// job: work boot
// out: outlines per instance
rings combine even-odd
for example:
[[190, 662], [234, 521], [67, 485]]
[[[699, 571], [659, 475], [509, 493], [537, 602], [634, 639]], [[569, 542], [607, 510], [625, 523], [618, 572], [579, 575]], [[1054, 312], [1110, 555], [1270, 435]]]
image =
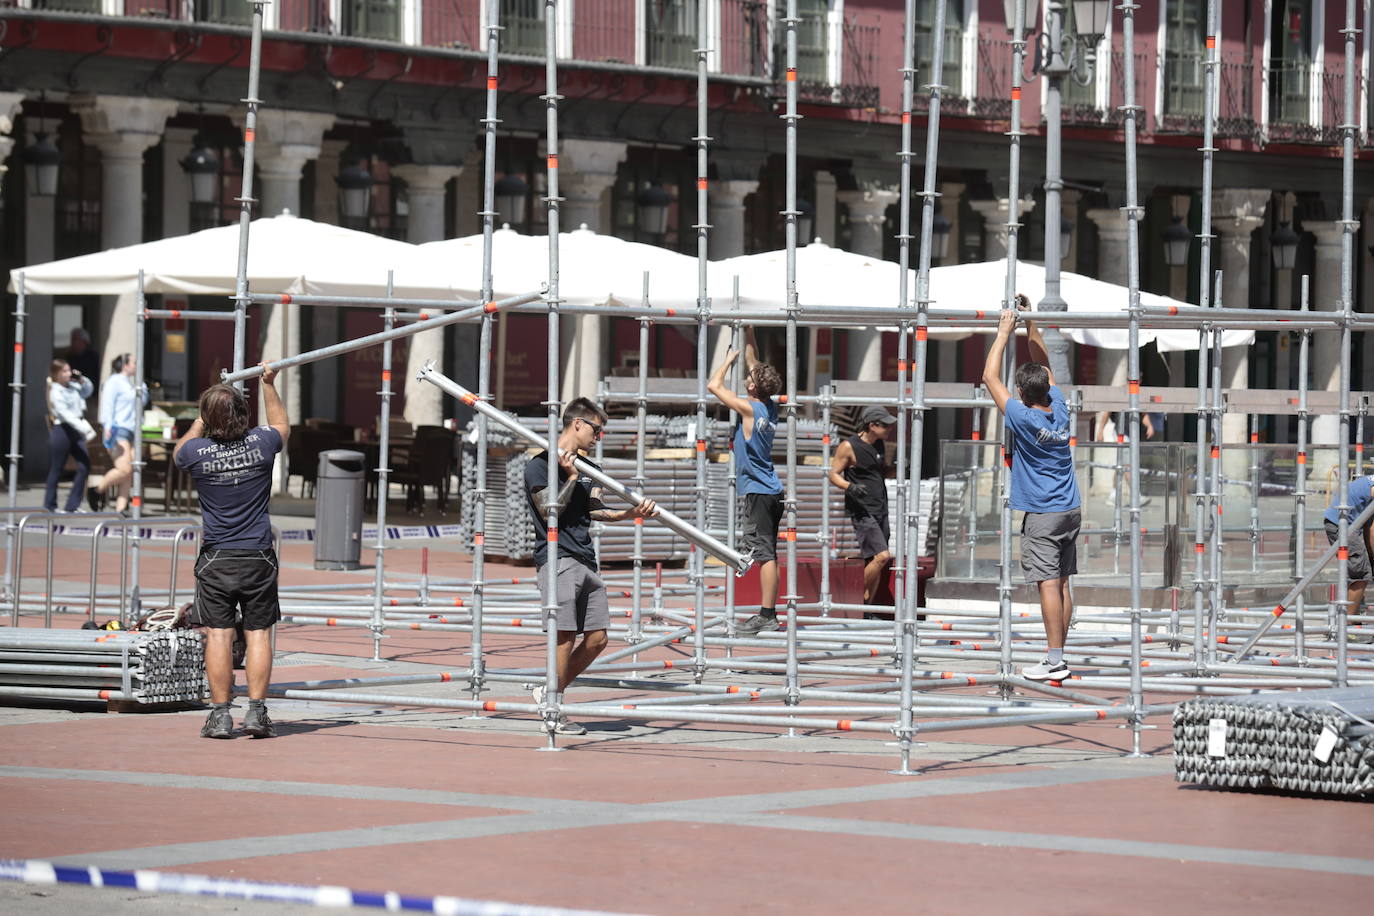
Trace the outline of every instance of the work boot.
[[211, 710], [201, 731], [201, 737], [208, 738], [229, 739], [234, 737], [232, 715], [230, 705], [231, 704], [212, 704]]
[[267, 712], [264, 700], [249, 700], [247, 711], [242, 724], [243, 731], [254, 738], [271, 738], [276, 737], [275, 728]]

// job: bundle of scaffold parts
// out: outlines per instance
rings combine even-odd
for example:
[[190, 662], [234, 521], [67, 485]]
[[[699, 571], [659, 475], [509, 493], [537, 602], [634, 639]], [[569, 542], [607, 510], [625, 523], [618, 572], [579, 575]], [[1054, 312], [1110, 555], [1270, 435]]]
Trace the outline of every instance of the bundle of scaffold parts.
[[204, 636], [199, 630], [185, 629], [152, 632], [40, 629], [25, 628], [0, 630], [0, 696], [50, 700], [83, 700], [144, 705], [201, 701], [205, 695], [204, 660]]
[[1317, 690], [1300, 693], [1263, 692], [1247, 696], [1203, 698], [1182, 703], [1173, 713], [1176, 780], [1182, 782], [1229, 788], [1273, 788], [1287, 791], [1370, 796], [1374, 791], [1374, 687]]

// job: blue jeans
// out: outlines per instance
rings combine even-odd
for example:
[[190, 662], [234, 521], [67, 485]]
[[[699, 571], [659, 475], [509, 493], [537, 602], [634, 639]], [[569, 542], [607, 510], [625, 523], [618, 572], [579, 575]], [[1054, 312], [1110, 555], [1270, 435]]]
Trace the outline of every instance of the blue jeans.
[[56, 423], [50, 431], [50, 466], [47, 478], [44, 508], [50, 512], [56, 510], [58, 482], [69, 454], [77, 463], [77, 470], [65, 507], [68, 512], [77, 511], [80, 507], [85, 485], [90, 469], [90, 460], [83, 435], [65, 423]]

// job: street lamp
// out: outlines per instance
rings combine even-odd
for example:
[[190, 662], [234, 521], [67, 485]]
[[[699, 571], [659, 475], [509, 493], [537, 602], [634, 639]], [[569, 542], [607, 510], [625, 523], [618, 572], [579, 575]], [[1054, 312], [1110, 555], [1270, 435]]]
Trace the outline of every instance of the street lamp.
[[645, 187], [636, 197], [638, 224], [641, 231], [655, 238], [660, 238], [666, 234], [670, 207], [672, 203], [672, 197], [661, 185], [658, 181], [654, 180]]
[[25, 147], [20, 157], [25, 164], [26, 180], [29, 195], [35, 197], [54, 197], [57, 192], [61, 153], [50, 137], [45, 133], [38, 133], [35, 138], [35, 142]]
[[339, 204], [341, 217], [349, 221], [361, 221], [366, 219], [369, 213], [371, 188], [374, 182], [371, 174], [363, 165], [361, 161], [356, 161], [351, 165], [342, 169], [335, 180], [339, 190]]
[[[1093, 81], [1097, 46], [1105, 32], [1110, 14], [1110, 0], [1073, 0], [1077, 36], [1065, 34], [1065, 0], [1048, 0], [1044, 39], [1036, 48], [1035, 69], [1047, 78], [1044, 113], [1046, 124], [1045, 231], [1045, 291], [1037, 311], [1066, 311], [1068, 306], [1061, 294], [1060, 266], [1061, 252], [1068, 247], [1063, 232], [1052, 232], [1049, 228], [1062, 223], [1062, 95], [1064, 78], [1071, 75], [1085, 86]], [[1068, 358], [1068, 342], [1056, 328], [1047, 327], [1044, 334], [1052, 373], [1060, 380], [1071, 379]], [[1013, 31], [1017, 5], [1029, 5], [1027, 0], [1004, 0], [1008, 29]], [[1084, 66], [1077, 65], [1081, 53]]]
[[513, 227], [523, 224], [528, 192], [528, 185], [519, 175], [508, 172], [494, 184], [495, 204], [499, 219], [504, 225]]
[[185, 173], [191, 178], [191, 200], [193, 204], [206, 204], [214, 202], [216, 197], [216, 187], [220, 174], [220, 163], [216, 154], [207, 144], [202, 135], [197, 135], [193, 148], [179, 163]]
[[1174, 216], [1170, 226], [1160, 234], [1164, 245], [1165, 264], [1170, 267], [1183, 267], [1187, 265], [1192, 238], [1191, 234], [1185, 225], [1182, 217]]
[[[1029, 35], [1036, 31], [1039, 15], [1039, 4], [1035, 2], [1034, 6], [1028, 5], [1025, 11], [1026, 20], [1024, 24], [1024, 35]], [[1003, 0], [1004, 14], [1004, 21], [1008, 32], [1014, 32], [1014, 25], [1016, 9], [1018, 5], [1018, 0]]]
[[1279, 270], [1293, 270], [1295, 266], [1299, 237], [1288, 222], [1283, 222], [1273, 236], [1271, 240], [1274, 267]]

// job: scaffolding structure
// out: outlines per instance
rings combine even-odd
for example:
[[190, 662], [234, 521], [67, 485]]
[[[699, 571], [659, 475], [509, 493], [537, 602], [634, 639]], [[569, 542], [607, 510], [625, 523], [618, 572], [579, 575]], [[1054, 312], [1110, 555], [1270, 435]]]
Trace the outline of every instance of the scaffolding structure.
[[[236, 361], [224, 381], [238, 385], [262, 371], [244, 365], [247, 308], [253, 305], [346, 305], [381, 309], [385, 331], [275, 361], [273, 369], [301, 365], [370, 346], [383, 346], [376, 574], [369, 594], [349, 586], [283, 587], [285, 622], [367, 627], [377, 660], [388, 627], [471, 635], [468, 667], [448, 673], [273, 684], [274, 697], [314, 699], [325, 689], [331, 701], [537, 715], [552, 750], [562, 715], [893, 734], [898, 742], [898, 774], [913, 774], [910, 756], [918, 735], [960, 729], [1121, 719], [1132, 729], [1132, 755], [1139, 755], [1146, 719], [1174, 711], [1159, 695], [1237, 695], [1269, 688], [1374, 685], [1374, 654], [1347, 648], [1347, 626], [1373, 617], [1347, 615], [1348, 543], [1374, 510], [1354, 515], [1348, 501], [1351, 417], [1365, 415], [1367, 394], [1353, 410], [1349, 371], [1352, 330], [1374, 330], [1374, 317], [1353, 312], [1353, 207], [1354, 79], [1345, 81], [1342, 283], [1339, 310], [1312, 311], [1305, 278], [1300, 312], [1224, 307], [1224, 279], [1210, 267], [1213, 134], [1217, 113], [1216, 0], [1208, 2], [1200, 275], [1203, 310], [1143, 307], [1140, 300], [1136, 116], [1133, 54], [1126, 54], [1122, 112], [1126, 172], [1127, 308], [1120, 312], [1026, 314], [1047, 325], [1128, 330], [1127, 437], [1113, 471], [1127, 485], [1118, 500], [1113, 535], [1128, 544], [1129, 605], [1117, 612], [1079, 613], [1065, 655], [1081, 671], [1070, 683], [1038, 683], [1017, 675], [1014, 665], [1034, 658], [1013, 609], [1009, 440], [992, 472], [1000, 529], [996, 609], [935, 610], [918, 602], [923, 459], [930, 409], [989, 405], [981, 391], [941, 397], [926, 387], [930, 327], [980, 330], [997, 324], [997, 311], [938, 307], [929, 297], [939, 144], [943, 42], [931, 43], [931, 82], [922, 87], [927, 122], [919, 236], [911, 232], [912, 136], [916, 99], [915, 0], [906, 0], [902, 78], [898, 259], [901, 269], [893, 304], [854, 309], [802, 303], [797, 284], [797, 2], [788, 0], [781, 19], [784, 84], [786, 278], [783, 313], [714, 308], [707, 292], [709, 161], [707, 4], [699, 4], [697, 63], [697, 308], [689, 314], [654, 307], [647, 275], [640, 306], [570, 306], [559, 297], [559, 0], [544, 0], [548, 276], [541, 291], [495, 300], [492, 272], [501, 3], [486, 0], [487, 61], [481, 302], [418, 300], [386, 298], [270, 295], [250, 292], [246, 276], [264, 0], [254, 0], [235, 311], [178, 316], [233, 318]], [[650, 492], [644, 449], [647, 403], [678, 398], [695, 407], [694, 519], [666, 512], [657, 520], [692, 544], [685, 577], [665, 582], [658, 567], [646, 621], [644, 527], [636, 524], [631, 570], [603, 577], [633, 601], [626, 625], [612, 625], [609, 636], [624, 643], [597, 660], [578, 683], [657, 694], [628, 704], [568, 702], [556, 679], [558, 525], [555, 487], [546, 487], [548, 559], [536, 581], [487, 581], [488, 438], [494, 423], [554, 456], [561, 425], [560, 323], [582, 314], [638, 320], [641, 356], [635, 393], [636, 465], [628, 487], [580, 458], [578, 471], [632, 504]], [[427, 365], [418, 377], [474, 408], [477, 439], [471, 578], [393, 583], [384, 572], [392, 340], [457, 322], [480, 322], [477, 388], [471, 391]], [[1228, 608], [1224, 596], [1220, 352], [1224, 330], [1292, 331], [1300, 335], [1296, 549], [1291, 589], [1270, 613]], [[717, 327], [737, 341], [744, 325], [781, 326], [785, 333], [785, 418], [783, 635], [737, 636], [734, 571], [743, 571], [733, 511], [722, 533], [707, 530], [708, 333]], [[848, 402], [896, 406], [894, 598], [892, 622], [834, 616], [872, 608], [832, 601], [829, 483], [822, 481], [820, 600], [806, 603], [798, 585], [799, 545], [812, 537], [798, 530], [798, 411], [814, 405], [827, 425], [821, 452], [829, 464], [831, 410]], [[1147, 609], [1143, 601], [1140, 331], [1196, 328], [1199, 336], [1194, 517], [1193, 614]], [[1306, 372], [1312, 332], [1339, 332], [1338, 541], [1309, 564], [1305, 560], [1309, 402]], [[890, 398], [797, 391], [799, 328], [864, 327], [879, 323], [898, 328], [898, 380]], [[547, 316], [548, 393], [542, 434], [491, 405], [493, 323], [512, 309]], [[1013, 308], [1020, 223], [1021, 72], [1026, 52], [1026, 1], [1018, 0], [1012, 42], [1007, 278], [1002, 309]], [[649, 327], [656, 322], [696, 328], [696, 392], [651, 392], [647, 372]], [[22, 532], [31, 521], [53, 532], [53, 519], [32, 511], [14, 524], [19, 421], [17, 408], [11, 434], [5, 592], [15, 619], [33, 600], [21, 594]], [[520, 633], [543, 627], [547, 662], [535, 668], [493, 668], [486, 656], [484, 635]], [[116, 596], [121, 610], [138, 608], [142, 458], [135, 458], [133, 538], [120, 555], [133, 581]], [[641, 655], [689, 639], [693, 657], [682, 678], [639, 676], [659, 666]], [[401, 696], [357, 689], [438, 680], [458, 682], [468, 697]], [[494, 684], [544, 682], [545, 700], [537, 704], [483, 699]], [[20, 274], [14, 397], [21, 398], [24, 284]], [[1355, 74], [1355, 4], [1346, 0], [1346, 72]], [[1334, 559], [1336, 588], [1325, 602], [1311, 600], [1312, 585]], [[1126, 45], [1134, 38], [1136, 4], [1123, 0], [1118, 8]], [[163, 313], [147, 310], [139, 292], [139, 389], [142, 393], [142, 323]], [[915, 291], [907, 289], [912, 241], [917, 241]], [[1291, 611], [1292, 639], [1269, 633]], [[938, 667], [945, 660], [984, 666], [972, 672]], [[943, 35], [944, 4], [936, 4], [933, 35]], [[992, 687], [992, 698], [948, 689]], [[733, 461], [727, 477], [733, 507], [736, 479]], [[690, 600], [688, 614], [664, 599]], [[1258, 538], [1260, 514], [1253, 510], [1250, 531]], [[461, 595], [461, 608], [434, 614]]]

